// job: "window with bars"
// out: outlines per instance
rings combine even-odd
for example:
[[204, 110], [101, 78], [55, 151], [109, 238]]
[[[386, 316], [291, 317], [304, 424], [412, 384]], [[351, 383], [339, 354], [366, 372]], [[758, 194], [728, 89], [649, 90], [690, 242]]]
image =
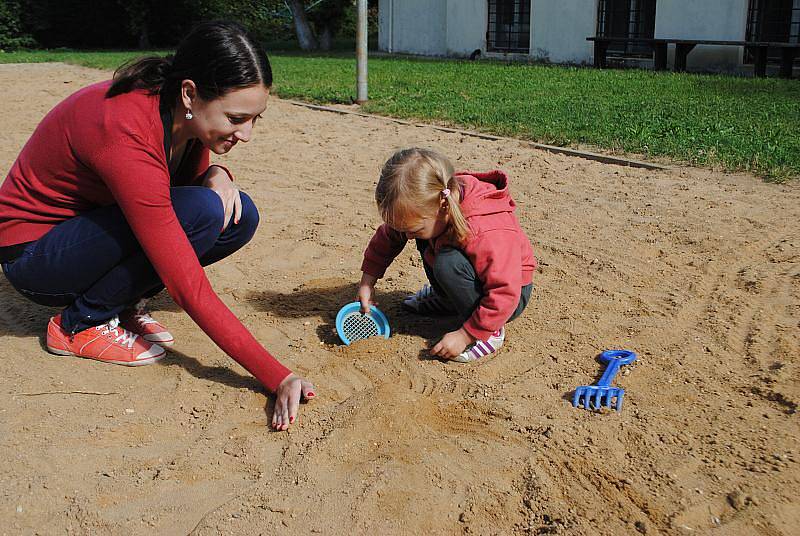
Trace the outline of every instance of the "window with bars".
[[487, 51], [494, 52], [530, 53], [530, 34], [531, 0], [488, 0], [488, 10]]
[[[656, 0], [599, 0], [598, 7], [598, 20], [597, 35], [604, 37], [642, 38], [654, 38], [655, 24]], [[646, 44], [626, 43], [611, 43], [608, 49], [609, 55], [632, 57], [652, 57], [652, 47]]]
[[[746, 41], [786, 42], [793, 43], [800, 43], [800, 0], [750, 0], [746, 33]], [[768, 48], [768, 59], [778, 61], [782, 55], [779, 48]], [[745, 62], [754, 62], [753, 50], [746, 49], [745, 56]]]

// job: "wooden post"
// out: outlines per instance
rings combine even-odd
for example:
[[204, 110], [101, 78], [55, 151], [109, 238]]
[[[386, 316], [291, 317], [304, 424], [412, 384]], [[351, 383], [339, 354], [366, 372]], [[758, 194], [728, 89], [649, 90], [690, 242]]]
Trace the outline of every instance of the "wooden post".
[[781, 50], [781, 61], [780, 72], [779, 74], [781, 78], [792, 79], [793, 65], [797, 49], [792, 47], [783, 47]]
[[606, 68], [606, 62], [607, 50], [609, 46], [610, 42], [597, 38], [594, 42], [594, 66], [597, 68]]
[[686, 70], [688, 53], [695, 47], [695, 43], [676, 43], [675, 64], [673, 69], [677, 72], [685, 72]]
[[757, 46], [755, 51], [754, 74], [755, 77], [766, 77], [767, 62], [768, 46]]
[[654, 57], [654, 71], [662, 71], [666, 70], [667, 66], [667, 42], [657, 41], [653, 43]]

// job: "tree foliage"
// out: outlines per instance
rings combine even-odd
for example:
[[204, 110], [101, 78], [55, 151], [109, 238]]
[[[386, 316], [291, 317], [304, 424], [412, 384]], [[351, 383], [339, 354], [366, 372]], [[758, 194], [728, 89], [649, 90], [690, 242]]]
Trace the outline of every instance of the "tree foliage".
[[330, 48], [334, 38], [355, 33], [355, 0], [176, 0], [0, 0], [0, 48], [8, 49], [37, 46], [49, 48], [61, 47], [82, 48], [132, 48], [171, 47], [196, 23], [204, 20], [221, 19], [238, 21], [246, 26], [261, 40], [266, 42], [287, 41], [300, 37], [304, 49]]
[[[348, 36], [353, 36], [355, 29], [354, 21], [356, 17], [355, 0], [287, 0], [287, 5], [290, 10], [297, 39], [301, 48], [305, 50], [328, 50], [332, 48], [334, 38], [342, 34], [344, 28], [349, 29]], [[347, 24], [349, 20], [351, 24]]]
[[35, 45], [35, 41], [25, 30], [23, 26], [21, 16], [22, 8], [20, 0], [3, 0], [0, 4], [0, 50], [11, 50], [19, 48], [30, 47]]

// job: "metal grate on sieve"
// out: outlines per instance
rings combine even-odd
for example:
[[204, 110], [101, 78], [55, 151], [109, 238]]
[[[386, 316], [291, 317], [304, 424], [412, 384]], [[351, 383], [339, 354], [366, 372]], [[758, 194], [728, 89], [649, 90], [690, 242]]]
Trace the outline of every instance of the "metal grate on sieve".
[[389, 337], [389, 327], [388, 320], [384, 314], [374, 306], [371, 306], [369, 314], [365, 315], [360, 312], [360, 306], [359, 302], [353, 302], [341, 308], [336, 317], [336, 329], [341, 340], [348, 345], [352, 342], [376, 336]]
[[351, 342], [379, 335], [378, 326], [371, 316], [367, 315], [363, 315], [359, 312], [347, 314], [343, 321], [343, 328], [346, 335]]

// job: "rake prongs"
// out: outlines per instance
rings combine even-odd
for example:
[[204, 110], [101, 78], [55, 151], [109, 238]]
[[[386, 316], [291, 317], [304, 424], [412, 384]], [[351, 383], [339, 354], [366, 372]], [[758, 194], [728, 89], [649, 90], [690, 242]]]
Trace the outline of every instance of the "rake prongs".
[[625, 398], [625, 390], [623, 389], [617, 389], [617, 411], [622, 411], [622, 399]]
[[613, 405], [616, 411], [621, 411], [624, 394], [624, 390], [620, 388], [596, 386], [581, 386], [575, 389], [572, 402], [574, 407], [582, 407], [585, 409], [600, 409], [604, 406], [611, 409]]
[[572, 402], [573, 406], [574, 407], [578, 407], [580, 399], [583, 395], [586, 387], [589, 387], [587, 386], [581, 386], [576, 388], [574, 393]]

